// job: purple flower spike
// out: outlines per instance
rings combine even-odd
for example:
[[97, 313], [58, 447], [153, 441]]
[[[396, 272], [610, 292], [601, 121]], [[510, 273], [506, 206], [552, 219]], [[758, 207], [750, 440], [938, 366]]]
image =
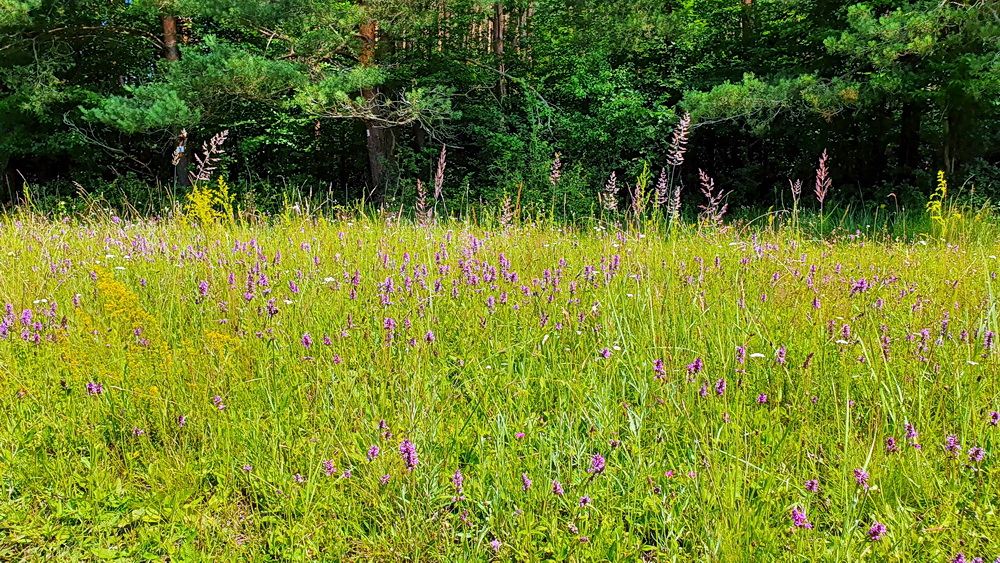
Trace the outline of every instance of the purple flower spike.
[[946, 443], [944, 447], [945, 451], [953, 454], [958, 454], [961, 450], [961, 446], [956, 435], [948, 435], [946, 439]]
[[794, 527], [801, 528], [812, 529], [813, 525], [809, 522], [804, 512], [797, 506], [792, 508], [791, 516], [792, 522]]
[[869, 483], [868, 485], [869, 474], [862, 469], [858, 468], [854, 470], [854, 474], [857, 484], [862, 487], [865, 491], [869, 491]]
[[885, 445], [887, 453], [895, 453], [899, 452], [899, 447], [896, 442], [895, 438], [890, 437], [886, 439], [886, 445]]
[[873, 521], [873, 523], [867, 533], [868, 537], [871, 541], [881, 541], [887, 532], [887, 527], [883, 524], [877, 521]]
[[716, 393], [720, 396], [724, 395], [727, 387], [725, 379], [720, 379], [715, 383], [715, 389]]
[[591, 461], [591, 466], [589, 470], [588, 468], [588, 473], [599, 474], [603, 473], [605, 469], [605, 459], [599, 454], [593, 454]]
[[403, 460], [408, 470], [412, 471], [418, 465], [418, 456], [414, 445], [408, 439], [404, 439], [401, 443], [399, 449]]

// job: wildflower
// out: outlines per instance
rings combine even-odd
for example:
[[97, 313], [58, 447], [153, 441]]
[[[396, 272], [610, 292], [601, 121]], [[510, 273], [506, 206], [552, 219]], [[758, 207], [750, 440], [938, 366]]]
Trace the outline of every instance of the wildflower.
[[522, 483], [522, 491], [526, 491], [530, 488], [532, 484], [531, 480], [526, 473], [522, 473], [521, 479]]
[[703, 398], [707, 397], [708, 396], [708, 392], [707, 381], [699, 390], [699, 395]]
[[699, 355], [692, 363], [687, 365], [686, 367], [688, 371], [689, 375], [694, 375], [700, 372], [703, 368], [703, 362], [701, 357]]
[[818, 493], [819, 489], [818, 480], [814, 479], [810, 480], [807, 480], [804, 485], [806, 490], [811, 492]]
[[138, 427], [134, 427], [133, 430], [133, 435], [137, 437], [146, 434], [144, 433], [146, 432]]
[[350, 479], [352, 476], [351, 470], [347, 469], [346, 469], [342, 471], [341, 477], [346, 479]]
[[993, 426], [997, 426], [1000, 422], [1000, 412], [992, 411], [989, 416], [990, 418], [989, 425]]
[[588, 468], [588, 473], [596, 474], [598, 475], [604, 472], [605, 468], [605, 459], [599, 454], [593, 454], [591, 461], [591, 466], [589, 470]]
[[372, 445], [367, 452], [367, 460], [370, 462], [377, 458], [380, 452], [380, 448], [376, 445]]
[[499, 553], [501, 545], [502, 545], [500, 541], [497, 539], [493, 539], [489, 544], [492, 549], [493, 549], [495, 553]]
[[209, 292], [209, 285], [206, 280], [202, 280], [199, 284], [199, 295], [202, 297], [206, 297]]
[[304, 333], [302, 336], [301, 342], [303, 346], [307, 349], [311, 348], [313, 342], [311, 337], [308, 333]]
[[97, 395], [102, 393], [103, 389], [102, 384], [98, 383], [90, 382], [86, 385], [88, 395]]
[[896, 442], [895, 438], [890, 437], [886, 439], [886, 453], [895, 453], [899, 452], [899, 448]]
[[298, 483], [302, 483], [306, 480], [305, 477], [300, 474], [296, 473], [293, 477], [294, 482]]
[[589, 496], [584, 496], [580, 498], [579, 503], [580, 507], [585, 507], [592, 502]]
[[391, 475], [387, 474], [380, 477], [380, 481], [383, 485], [384, 484], [388, 483], [389, 479], [390, 479]]
[[222, 401], [222, 397], [218, 395], [214, 395], [212, 400], [213, 402], [216, 406], [219, 411], [223, 410], [227, 407], [226, 406]]
[[913, 425], [909, 423], [905, 423], [904, 425], [906, 432], [906, 437], [910, 442], [910, 446], [919, 450], [923, 447], [915, 441], [919, 436], [915, 429]]
[[577, 540], [581, 543], [585, 543], [589, 542], [589, 538], [585, 536], [580, 536]]
[[523, 439], [526, 435], [524, 432], [518, 432], [517, 434], [516, 432], [515, 438], [519, 440]]
[[952, 454], [956, 454], [961, 451], [961, 446], [956, 435], [948, 435], [946, 439], [946, 444], [944, 447], [945, 451]]
[[854, 470], [854, 474], [857, 484], [862, 487], [865, 491], [869, 490], [869, 483], [868, 485], [869, 474], [862, 469], [858, 468]]
[[187, 416], [185, 415], [179, 415], [177, 421], [178, 419], [178, 425], [181, 429], [182, 428], [186, 425]]
[[873, 521], [873, 523], [867, 533], [868, 537], [871, 541], [881, 541], [883, 537], [887, 532], [887, 527], [883, 524], [877, 521]]
[[403, 460], [408, 470], [412, 471], [418, 465], [418, 456], [414, 445], [408, 439], [404, 439], [401, 443], [399, 449]]
[[609, 440], [609, 444], [612, 449], [617, 448], [621, 445], [621, 441], [613, 438]]
[[246, 472], [248, 472], [252, 471], [252, 466], [248, 464], [245, 464], [241, 469]]
[[983, 448], [979, 447], [973, 447], [968, 450], [968, 458], [970, 462], [979, 462], [983, 460], [985, 455]]
[[600, 350], [599, 355], [605, 359], [610, 358], [611, 354], [611, 350], [607, 348], [603, 348], [605, 349]]
[[726, 383], [725, 379], [719, 379], [715, 385], [715, 389], [716, 393], [720, 396], [724, 395], [726, 388]]
[[776, 356], [776, 362], [781, 365], [784, 365], [786, 362], [786, 348], [783, 344], [777, 351]]
[[654, 372], [656, 373], [656, 379], [662, 379], [666, 377], [666, 372], [664, 366], [663, 359], [656, 359], [653, 363]]
[[559, 481], [553, 480], [552, 483], [552, 492], [554, 495], [561, 496], [564, 494], [564, 490]]
[[792, 522], [794, 527], [801, 528], [812, 529], [813, 525], [809, 523], [804, 511], [800, 510], [798, 506], [792, 508], [791, 516]]
[[452, 500], [456, 502], [460, 500], [464, 500], [463, 491], [464, 477], [461, 472], [460, 469], [456, 469], [452, 479], [452, 483], [454, 487], [456, 495]]
[[759, 404], [763, 404], [767, 403], [768, 397], [767, 395], [762, 393], [758, 395], [757, 401]]
[[333, 475], [335, 473], [335, 469], [334, 465], [333, 460], [324, 460], [323, 463], [324, 472], [328, 477]]

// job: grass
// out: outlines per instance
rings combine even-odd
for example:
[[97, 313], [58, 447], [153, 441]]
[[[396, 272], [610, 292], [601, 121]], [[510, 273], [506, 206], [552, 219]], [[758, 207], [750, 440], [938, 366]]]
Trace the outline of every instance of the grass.
[[[994, 286], [999, 268], [993, 227], [980, 226], [975, 238], [899, 239], [888, 228], [858, 233], [844, 229], [818, 241], [760, 219], [722, 233], [525, 226], [504, 231], [460, 222], [425, 229], [359, 217], [344, 219], [286, 217], [265, 223], [196, 226], [189, 221], [57, 220], [24, 213], [0, 218], [0, 300], [9, 303], [0, 332], [0, 559], [232, 560], [845, 560], [943, 561], [956, 555], [999, 556], [997, 455], [1000, 433], [990, 416], [1000, 405], [997, 351], [988, 344], [998, 324]], [[419, 462], [409, 470], [399, 451], [404, 438], [414, 444]], [[793, 526], [792, 509], [803, 511], [812, 528]], [[949, 434], [962, 444], [956, 453], [944, 449]], [[856, 468], [869, 474], [867, 490], [856, 481]], [[887, 528], [879, 540], [869, 533], [876, 521]], [[920, 435], [906, 438], [906, 423]]]

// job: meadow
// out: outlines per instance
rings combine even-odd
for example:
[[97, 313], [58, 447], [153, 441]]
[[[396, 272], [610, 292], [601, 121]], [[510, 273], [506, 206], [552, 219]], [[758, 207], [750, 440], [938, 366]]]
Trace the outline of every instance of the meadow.
[[602, 223], [581, 225], [444, 221], [434, 226], [368, 216], [294, 215], [256, 222], [44, 216], [20, 211], [0, 218], [0, 315], [0, 560], [118, 560], [767, 561], [991, 561], [1000, 556], [998, 465], [1000, 389], [997, 374], [997, 238], [896, 237], [882, 232], [843, 231], [817, 239], [791, 227], [668, 230]]

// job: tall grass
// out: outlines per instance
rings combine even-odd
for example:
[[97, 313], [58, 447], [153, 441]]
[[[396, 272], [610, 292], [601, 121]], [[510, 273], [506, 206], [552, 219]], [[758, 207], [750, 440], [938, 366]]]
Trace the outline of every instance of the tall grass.
[[[0, 218], [0, 244], [7, 254], [0, 275], [0, 301], [7, 303], [0, 329], [0, 558], [336, 560], [945, 560], [959, 553], [992, 558], [1000, 554], [996, 543], [998, 410], [995, 226], [981, 217], [940, 237], [904, 237], [893, 219], [827, 209], [816, 239], [806, 216], [799, 227], [735, 216], [728, 231], [646, 222], [565, 225], [539, 217], [483, 215], [426, 226], [372, 213], [306, 216], [300, 208], [269, 220], [50, 218], [26, 211]], [[400, 454], [404, 439], [414, 446], [417, 459]], [[944, 449], [953, 434], [961, 449]]]

